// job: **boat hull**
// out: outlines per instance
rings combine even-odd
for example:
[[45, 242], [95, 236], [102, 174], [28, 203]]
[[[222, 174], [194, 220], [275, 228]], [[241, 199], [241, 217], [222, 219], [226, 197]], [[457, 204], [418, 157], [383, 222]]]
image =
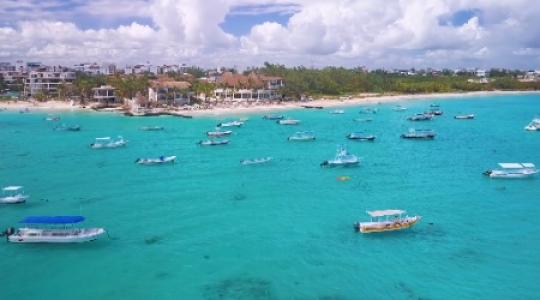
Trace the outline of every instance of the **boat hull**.
[[221, 132], [206, 132], [206, 135], [209, 136], [215, 137], [226, 136], [232, 134], [232, 131], [225, 131]]
[[23, 230], [7, 237], [9, 243], [79, 243], [88, 242], [96, 240], [106, 232], [103, 228], [90, 228], [86, 229], [48, 230], [32, 230], [33, 233], [40, 232], [41, 234], [31, 236], [27, 234]]
[[421, 216], [417, 216], [413, 217], [408, 217], [404, 218], [399, 222], [392, 221], [376, 222], [360, 222], [354, 223], [354, 228], [362, 233], [373, 233], [393, 231], [401, 230], [405, 229], [410, 228], [416, 224], [421, 218]]
[[18, 194], [18, 195], [4, 197], [0, 198], [0, 204], [18, 204], [25, 203], [29, 196], [25, 195]]
[[499, 172], [493, 171], [489, 176], [490, 178], [501, 179], [518, 179], [529, 178], [533, 177], [536, 173], [513, 173]]
[[165, 157], [162, 159], [158, 158], [146, 159], [138, 159], [137, 158], [136, 163], [144, 165], [151, 165], [168, 163], [172, 163], [175, 161], [176, 157], [177, 156], [168, 156], [170, 157]]
[[476, 117], [473, 115], [459, 115], [454, 117], [456, 119], [473, 119]]

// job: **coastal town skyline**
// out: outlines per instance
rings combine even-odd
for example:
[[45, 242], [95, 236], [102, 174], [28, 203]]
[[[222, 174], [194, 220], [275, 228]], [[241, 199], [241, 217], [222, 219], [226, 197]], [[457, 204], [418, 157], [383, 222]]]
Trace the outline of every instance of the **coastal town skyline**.
[[540, 11], [532, 1], [499, 1], [496, 5], [486, 0], [473, 3], [446, 0], [430, 1], [390, 1], [382, 7], [378, 1], [370, 0], [354, 1], [337, 0], [332, 2], [297, 0], [288, 1], [274, 0], [257, 1], [243, 0], [222, 0], [208, 5], [203, 2], [154, 0], [112, 1], [104, 0], [85, 3], [71, 0], [64, 1], [6, 0], [0, 8], [0, 61], [38, 61], [46, 64], [71, 66], [84, 62], [114, 62], [117, 66], [138, 64], [149, 61], [154, 65], [181, 64], [209, 69], [221, 66], [234, 66], [240, 69], [261, 65], [266, 61], [287, 66], [302, 66], [318, 68], [329, 66], [408, 69], [413, 68], [475, 68], [538, 69], [540, 65], [540, 45], [537, 40], [540, 20], [535, 17]]

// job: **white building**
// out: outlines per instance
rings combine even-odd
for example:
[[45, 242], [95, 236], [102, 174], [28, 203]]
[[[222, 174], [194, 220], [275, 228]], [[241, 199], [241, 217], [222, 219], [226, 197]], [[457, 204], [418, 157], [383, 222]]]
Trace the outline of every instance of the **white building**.
[[96, 63], [83, 63], [81, 64], [75, 65], [73, 68], [74, 70], [79, 72], [83, 72], [89, 75], [107, 75], [114, 74], [116, 71], [116, 65], [112, 63], [105, 63], [100, 65]]
[[94, 101], [108, 103], [114, 103], [116, 99], [115, 94], [115, 88], [109, 85], [103, 85], [103, 86], [92, 88], [92, 98]]
[[26, 96], [33, 97], [41, 92], [49, 96], [58, 96], [58, 86], [61, 84], [72, 84], [76, 77], [75, 72], [45, 72], [31, 71], [28, 75], [24, 82], [24, 95]]

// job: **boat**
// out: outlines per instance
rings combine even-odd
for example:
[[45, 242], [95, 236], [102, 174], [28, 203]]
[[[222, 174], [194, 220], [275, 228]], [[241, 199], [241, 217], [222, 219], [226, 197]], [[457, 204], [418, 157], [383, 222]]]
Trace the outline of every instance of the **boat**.
[[423, 114], [429, 115], [427, 114], [434, 115], [443, 115], [443, 111], [439, 109], [435, 109], [433, 108]]
[[432, 116], [434, 115], [425, 113], [423, 114], [416, 114], [408, 118], [407, 119], [407, 120], [412, 121], [419, 121], [430, 120], [434, 117]]
[[43, 119], [46, 121], [55, 121], [60, 119], [61, 118], [57, 116], [52, 114], [49, 114], [48, 116]]
[[344, 114], [345, 111], [341, 109], [337, 109], [330, 111], [330, 114]]
[[540, 131], [540, 117], [537, 117], [533, 119], [524, 129], [528, 131]]
[[474, 119], [475, 117], [475, 115], [473, 114], [470, 114], [466, 115], [458, 115], [454, 116], [454, 119]]
[[228, 122], [220, 123], [216, 126], [219, 127], [235, 127], [233, 126], [239, 127], [243, 125], [245, 123], [238, 121], [230, 121], [232, 122]]
[[367, 108], [363, 110], [358, 113], [365, 114], [376, 114], [378, 111], [378, 109], [375, 109]]
[[373, 120], [370, 118], [356, 118], [354, 119], [353, 120], [353, 121], [360, 122], [370, 122]]
[[316, 136], [314, 132], [312, 131], [300, 131], [296, 132], [287, 138], [287, 140], [295, 140], [300, 141], [311, 140], [315, 140], [316, 138]]
[[73, 125], [69, 126], [65, 124], [61, 124], [61, 125], [55, 127], [53, 130], [58, 131], [80, 131], [81, 127], [78, 125]]
[[142, 131], [159, 131], [164, 130], [164, 127], [162, 126], [142, 126], [138, 128]]
[[280, 120], [285, 118], [285, 116], [283, 115], [276, 115], [272, 114], [268, 114], [264, 116], [263, 115], [263, 119], [272, 120]]
[[[406, 211], [394, 209], [389, 210], [366, 211], [371, 218], [371, 222], [357, 222], [353, 223], [353, 227], [357, 232], [366, 233], [382, 232], [400, 230], [406, 229], [411, 227], [417, 223], [422, 217], [415, 215], [414, 217], [410, 217], [407, 215], [403, 216], [406, 212]], [[389, 218], [394, 215], [393, 219]]]
[[210, 139], [212, 140], [202, 141], [202, 140], [198, 142], [197, 141], [197, 145], [201, 145], [203, 146], [208, 145], [212, 146], [219, 145], [225, 145], [229, 143], [229, 141], [228, 139], [222, 140], [218, 140]]
[[118, 140], [114, 140], [109, 137], [106, 137], [96, 138], [94, 142], [89, 145], [90, 148], [96, 149], [111, 148], [115, 148], [122, 147], [126, 145], [128, 141], [124, 140], [122, 136], [118, 136]]
[[220, 131], [219, 127], [214, 130], [216, 131], [210, 131], [206, 132], [206, 135], [212, 137], [217, 137], [226, 136], [232, 134], [232, 131], [228, 130], [229, 131]]
[[277, 120], [279, 121], [275, 122], [281, 125], [298, 125], [300, 122], [300, 120], [298, 120], [289, 118], [287, 119]]
[[430, 107], [437, 108], [441, 106], [438, 104], [431, 104]]
[[347, 151], [344, 145], [339, 145], [337, 149], [336, 155], [333, 159], [329, 160], [327, 160], [321, 163], [320, 166], [327, 166], [331, 167], [342, 166], [348, 166], [357, 165], [360, 163], [360, 159], [356, 156], [352, 154]]
[[9, 186], [2, 188], [2, 193], [7, 196], [0, 197], [0, 204], [13, 204], [24, 203], [29, 197], [30, 196], [24, 194], [23, 190], [23, 186]]
[[[19, 228], [16, 232], [12, 227], [6, 229], [7, 241], [13, 243], [81, 243], [95, 240], [107, 232], [102, 228], [74, 228], [69, 226], [86, 220], [81, 216], [29, 216], [18, 223], [24, 224], [28, 227]], [[45, 226], [41, 229], [38, 225]], [[45, 225], [51, 225], [52, 227], [48, 227]], [[63, 224], [62, 228], [58, 227]]]
[[407, 108], [400, 105], [398, 105], [392, 109], [395, 111], [403, 111], [407, 110]]
[[241, 160], [240, 163], [240, 164], [244, 165], [259, 164], [268, 162], [272, 160], [274, 158], [272, 157], [266, 157], [262, 158], [250, 159], [245, 160]]
[[135, 160], [135, 163], [142, 164], [156, 164], [171, 163], [175, 161], [176, 157], [176, 156], [161, 156], [157, 158], [139, 158]]
[[347, 135], [346, 138], [354, 140], [367, 141], [374, 141], [376, 138], [376, 136], [370, 134], [368, 135], [364, 134], [366, 133], [358, 132], [354, 132]]
[[408, 133], [403, 133], [400, 138], [417, 139], [432, 139], [437, 135], [433, 130], [427, 129], [410, 129]]
[[503, 169], [499, 170], [492, 170], [490, 169], [484, 172], [483, 174], [492, 178], [526, 178], [533, 177], [539, 171], [533, 163], [501, 163], [497, 164]]

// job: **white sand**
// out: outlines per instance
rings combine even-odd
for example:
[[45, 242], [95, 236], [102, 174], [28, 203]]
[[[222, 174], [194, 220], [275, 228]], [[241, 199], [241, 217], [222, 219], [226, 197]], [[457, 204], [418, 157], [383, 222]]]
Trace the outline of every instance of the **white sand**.
[[[402, 95], [390, 96], [369, 94], [364, 97], [360, 97], [341, 100], [336, 99], [332, 100], [316, 100], [305, 102], [285, 102], [281, 104], [252, 106], [248, 107], [222, 108], [205, 109], [178, 111], [181, 114], [196, 116], [211, 116], [238, 115], [252, 113], [263, 113], [278, 112], [283, 110], [296, 109], [307, 106], [330, 108], [334, 107], [355, 106], [367, 104], [396, 102], [394, 103], [400, 103], [417, 100], [463, 97], [480, 96], [506, 95], [513, 94], [539, 94], [540, 91], [495, 91], [491, 92], [448, 93], [433, 94], [411, 95]], [[49, 101], [47, 102], [11, 101], [0, 102], [0, 109], [14, 110], [18, 111], [27, 108], [31, 111], [78, 111], [85, 110], [90, 111], [91, 104], [83, 108], [78, 104], [71, 105], [70, 101]]]

